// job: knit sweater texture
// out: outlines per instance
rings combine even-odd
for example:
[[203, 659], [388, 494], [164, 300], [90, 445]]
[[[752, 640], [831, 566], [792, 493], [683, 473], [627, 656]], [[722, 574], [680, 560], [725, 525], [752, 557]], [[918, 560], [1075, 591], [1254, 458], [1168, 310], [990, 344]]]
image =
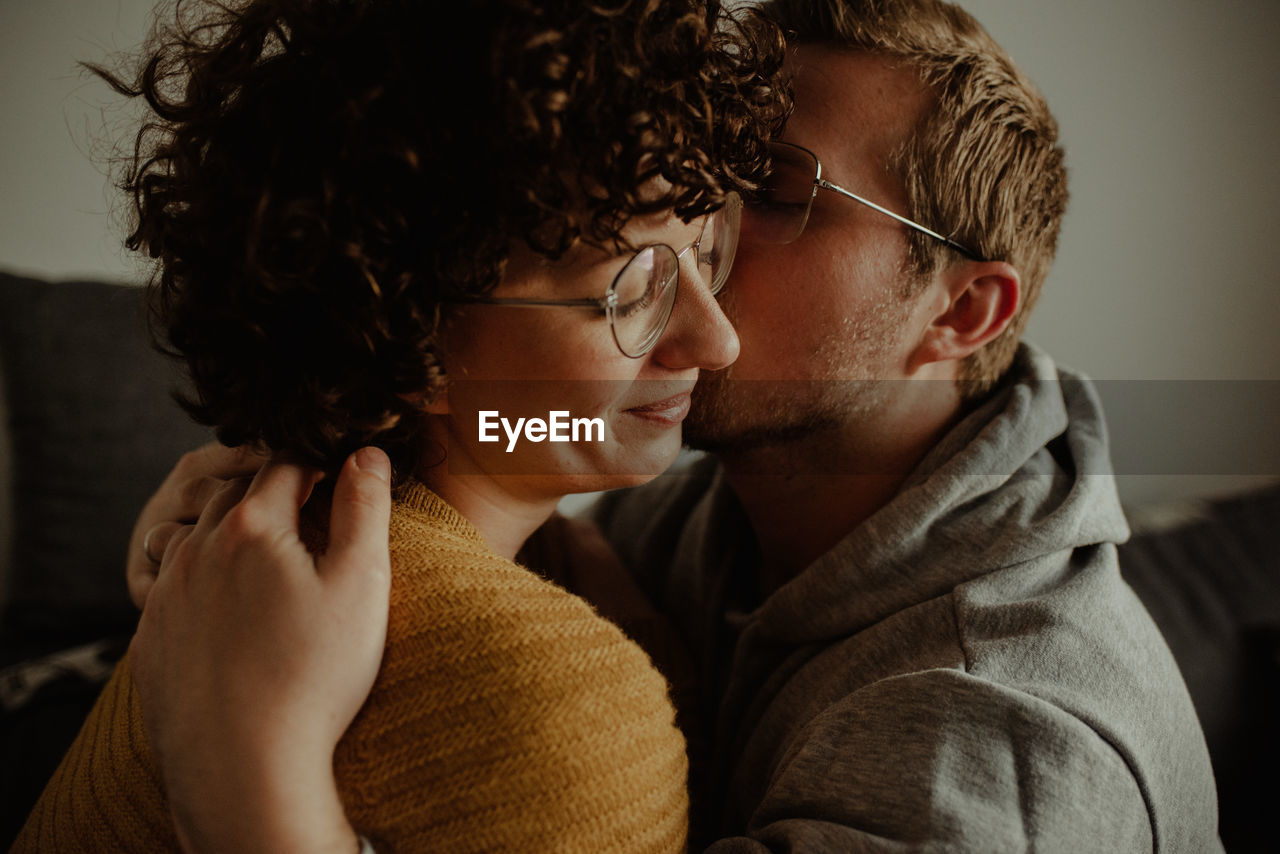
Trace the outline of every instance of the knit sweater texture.
[[[642, 651], [584, 601], [491, 551], [468, 520], [420, 484], [408, 483], [397, 491], [390, 527], [392, 583], [387, 647], [373, 690], [335, 751], [335, 773], [349, 822], [384, 852], [441, 851], [675, 852], [683, 850], [687, 830], [686, 757], [665, 683]], [[166, 799], [145, 738], [138, 700], [126, 656], [115, 672], [14, 844], [13, 852], [178, 851]]]

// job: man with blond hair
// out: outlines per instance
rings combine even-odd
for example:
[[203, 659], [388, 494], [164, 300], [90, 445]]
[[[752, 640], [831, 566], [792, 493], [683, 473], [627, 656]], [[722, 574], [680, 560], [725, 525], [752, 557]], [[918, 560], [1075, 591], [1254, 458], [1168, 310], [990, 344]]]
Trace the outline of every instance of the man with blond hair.
[[773, 0], [761, 8], [787, 32], [797, 103], [774, 155], [774, 174], [746, 214], [735, 271], [721, 299], [742, 340], [738, 362], [699, 381], [685, 441], [715, 454], [644, 489], [610, 495], [594, 514], [630, 571], [691, 652], [697, 677], [681, 709], [690, 745], [695, 842], [714, 852], [1005, 851], [1201, 852], [1219, 850], [1214, 784], [1203, 736], [1176, 664], [1149, 616], [1119, 575], [1115, 545], [1129, 534], [1116, 495], [1097, 398], [1088, 384], [1019, 340], [1053, 257], [1068, 190], [1055, 122], [1043, 99], [989, 35], [962, 9], [938, 0]]
[[[1219, 852], [1216, 799], [1207, 750], [1177, 666], [1153, 623], [1118, 573], [1115, 544], [1129, 535], [1112, 480], [1101, 413], [1090, 385], [1020, 339], [1054, 255], [1068, 190], [1056, 124], [1042, 98], [983, 29], [961, 9], [940, 0], [773, 0], [760, 7], [789, 37], [797, 105], [782, 139], [772, 147], [773, 175], [746, 208], [733, 278], [720, 298], [741, 339], [742, 355], [731, 368], [699, 379], [685, 433], [689, 444], [715, 452], [644, 488], [605, 497], [593, 514], [634, 580], [670, 626], [605, 585], [600, 567], [563, 574], [646, 645], [671, 681], [691, 753], [692, 847], [713, 852]], [[134, 535], [145, 546], [153, 521], [178, 514], [152, 509]], [[562, 546], [548, 533], [542, 551]]]

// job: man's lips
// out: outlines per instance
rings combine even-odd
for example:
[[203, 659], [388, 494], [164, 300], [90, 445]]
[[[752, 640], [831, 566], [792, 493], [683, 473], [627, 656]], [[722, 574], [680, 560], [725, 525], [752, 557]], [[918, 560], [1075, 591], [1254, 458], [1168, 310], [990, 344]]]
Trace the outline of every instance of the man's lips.
[[629, 408], [625, 412], [647, 420], [653, 421], [665, 425], [675, 425], [681, 423], [688, 414], [690, 407], [690, 393], [686, 391], [668, 398]]

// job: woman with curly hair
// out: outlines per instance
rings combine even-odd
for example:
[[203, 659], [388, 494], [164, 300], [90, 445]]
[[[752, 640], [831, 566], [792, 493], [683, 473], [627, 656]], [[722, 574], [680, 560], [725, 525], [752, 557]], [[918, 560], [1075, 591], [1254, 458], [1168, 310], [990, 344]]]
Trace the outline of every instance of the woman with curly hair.
[[[255, 774], [268, 775], [272, 739], [294, 739], [287, 716], [265, 719], [245, 742], [226, 739], [225, 721], [251, 716], [253, 693], [232, 679], [208, 708], [177, 710], [197, 729], [151, 753], [129, 657], [125, 657], [21, 834], [14, 851], [192, 850], [354, 848], [356, 831], [381, 850], [682, 851], [686, 830], [685, 755], [664, 681], [641, 650], [582, 601], [512, 561], [519, 547], [564, 494], [641, 483], [672, 462], [698, 370], [723, 367], [736, 357], [737, 340], [713, 297], [728, 276], [737, 236], [739, 198], [766, 165], [765, 143], [785, 115], [779, 38], [749, 15], [733, 18], [714, 0], [477, 0], [437, 5], [413, 0], [179, 1], [171, 24], [156, 28], [134, 81], [97, 68], [119, 91], [150, 106], [127, 178], [138, 220], [127, 244], [158, 260], [152, 312], [164, 346], [187, 363], [195, 390], [183, 403], [227, 445], [262, 448], [332, 473], [382, 468], [372, 444], [388, 455], [396, 500], [390, 515], [391, 605], [380, 669], [366, 703], [336, 725], [336, 748], [307, 774], [278, 781], [281, 791], [321, 791], [319, 814], [277, 810], [282, 836], [234, 817], [272, 809], [247, 809]], [[241, 483], [213, 499], [225, 517], [251, 527], [254, 489], [285, 488], [305, 497], [314, 482], [284, 483], [270, 465], [252, 486]], [[322, 654], [283, 643], [267, 663], [288, 680], [294, 656]], [[308, 528], [312, 553], [342, 546], [321, 520]], [[243, 638], [266, 629], [250, 601], [241, 617]], [[231, 645], [197, 650], [210, 659], [244, 653]], [[227, 800], [192, 804], [196, 791], [218, 790]], [[317, 494], [303, 515], [325, 516]], [[343, 620], [320, 608], [312, 620]]]

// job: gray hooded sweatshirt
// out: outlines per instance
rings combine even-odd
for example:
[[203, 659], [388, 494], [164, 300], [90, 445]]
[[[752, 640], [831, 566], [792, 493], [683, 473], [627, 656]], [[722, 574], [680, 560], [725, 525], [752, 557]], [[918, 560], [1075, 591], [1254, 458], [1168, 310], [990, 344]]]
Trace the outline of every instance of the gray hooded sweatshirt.
[[[1024, 345], [1008, 380], [942, 440], [907, 479], [894, 499], [762, 603], [752, 595], [758, 564], [751, 527], [713, 459], [643, 488], [607, 496], [594, 515], [629, 570], [687, 647], [696, 676], [689, 700], [673, 685], [690, 745], [694, 846], [714, 852], [1185, 852], [1220, 852], [1214, 783], [1204, 739], [1180, 672], [1155, 625], [1118, 572], [1115, 544], [1129, 535], [1114, 486], [1099, 403], [1089, 383]], [[670, 651], [653, 650], [659, 664]]]

